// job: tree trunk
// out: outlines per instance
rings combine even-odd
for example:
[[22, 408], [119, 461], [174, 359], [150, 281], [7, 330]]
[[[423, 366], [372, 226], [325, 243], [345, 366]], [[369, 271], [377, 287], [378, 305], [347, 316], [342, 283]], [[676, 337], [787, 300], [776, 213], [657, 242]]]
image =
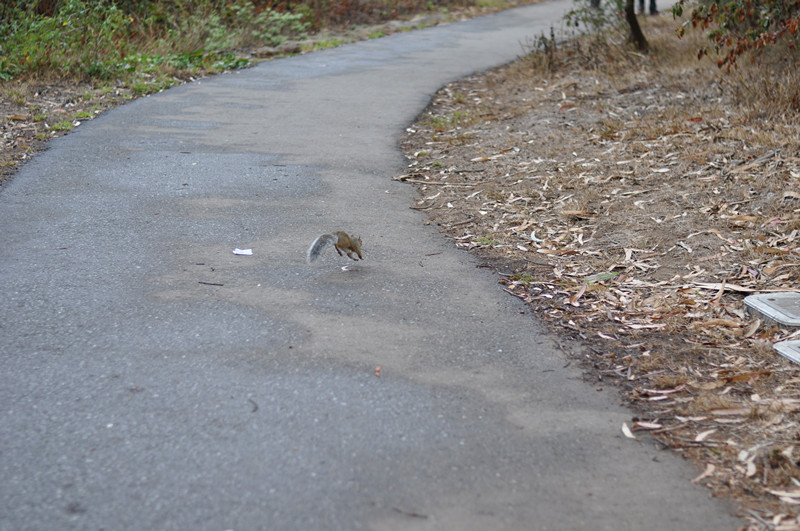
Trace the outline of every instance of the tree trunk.
[[635, 13], [634, 0], [626, 0], [625, 9], [625, 16], [631, 30], [631, 39], [634, 43], [639, 51], [645, 53], [649, 51], [649, 45], [640, 27]]

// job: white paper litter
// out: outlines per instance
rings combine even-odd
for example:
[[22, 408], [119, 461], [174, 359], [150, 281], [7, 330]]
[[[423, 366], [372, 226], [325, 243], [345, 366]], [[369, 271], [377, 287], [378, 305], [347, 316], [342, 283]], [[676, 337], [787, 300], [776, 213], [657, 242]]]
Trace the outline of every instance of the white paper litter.
[[245, 255], [249, 256], [253, 254], [253, 253], [252, 249], [241, 249], [237, 248], [233, 250], [233, 254], [240, 255]]

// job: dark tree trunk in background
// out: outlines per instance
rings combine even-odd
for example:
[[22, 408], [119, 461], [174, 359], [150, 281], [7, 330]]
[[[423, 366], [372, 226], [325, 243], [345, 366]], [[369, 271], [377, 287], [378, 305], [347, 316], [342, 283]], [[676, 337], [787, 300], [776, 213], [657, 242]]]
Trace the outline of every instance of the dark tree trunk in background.
[[631, 30], [631, 39], [634, 43], [639, 51], [645, 53], [649, 50], [649, 45], [640, 27], [635, 13], [634, 0], [626, 0], [625, 9], [625, 16]]
[[57, 10], [59, 0], [40, 0], [36, 3], [35, 10], [37, 14], [49, 17], [53, 17]]

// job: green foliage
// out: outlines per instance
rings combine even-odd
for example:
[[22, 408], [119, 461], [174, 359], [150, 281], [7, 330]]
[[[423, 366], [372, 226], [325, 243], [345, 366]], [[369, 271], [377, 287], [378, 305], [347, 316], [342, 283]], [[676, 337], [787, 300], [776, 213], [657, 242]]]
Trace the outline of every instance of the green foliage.
[[71, 130], [74, 126], [72, 122], [68, 121], [60, 121], [52, 126], [51, 129], [54, 131], [67, 131]]
[[306, 16], [305, 20], [311, 23], [311, 27], [316, 30], [326, 27], [347, 26], [378, 23], [416, 13], [427, 11], [435, 11], [447, 13], [450, 8], [462, 6], [495, 7], [507, 6], [511, 3], [507, 0], [301, 0], [296, 3], [289, 2], [294, 12], [300, 12], [301, 6]]
[[321, 50], [330, 48], [334, 48], [342, 45], [348, 42], [342, 39], [323, 39], [315, 42], [312, 47], [313, 50]]
[[238, 57], [231, 53], [227, 53], [218, 56], [217, 60], [211, 65], [213, 70], [230, 70], [244, 68], [250, 65], [250, 61], [246, 58]]
[[173, 74], [166, 69], [216, 71], [247, 66], [250, 62], [233, 54], [234, 49], [252, 46], [280, 44], [288, 37], [301, 38], [308, 27], [303, 13], [279, 12], [266, 8], [258, 9], [252, 0], [225, 2], [218, 0], [154, 0], [150, 2], [137, 2], [126, 0], [62, 0], [55, 3], [57, 10], [49, 15], [36, 12], [36, 2], [4, 2], [0, 10], [0, 80], [58, 76], [84, 80], [101, 80], [126, 79], [144, 74], [167, 76]]
[[161, 28], [166, 28], [166, 40], [177, 44], [187, 52], [202, 50], [213, 52], [251, 46], [265, 45], [274, 46], [284, 42], [287, 37], [303, 37], [309, 26], [305, 19], [305, 13], [278, 12], [267, 8], [257, 12], [252, 0], [238, 0], [232, 4], [222, 3], [218, 5], [210, 0], [180, 0], [176, 2], [184, 7], [179, 10], [182, 15], [168, 17], [160, 12], [154, 12], [147, 22], [157, 31]]
[[586, 283], [590, 286], [604, 282], [613, 279], [619, 274], [615, 272], [601, 272], [589, 276], [585, 278]]
[[65, 0], [55, 16], [49, 17], [36, 14], [31, 8], [16, 7], [11, 17], [4, 17], [0, 25], [0, 49], [2, 53], [0, 60], [0, 79], [7, 79], [28, 73], [49, 70], [57, 74], [91, 78], [111, 78], [114, 74], [113, 65], [126, 51], [123, 37], [129, 29], [130, 20], [110, 1], [86, 2], [82, 0]]
[[25, 105], [27, 99], [24, 91], [17, 89], [12, 89], [5, 93], [6, 98], [7, 98], [16, 105], [23, 106]]
[[449, 116], [440, 116], [430, 115], [426, 121], [426, 124], [436, 131], [440, 132], [455, 128], [456, 127], [465, 123], [470, 117], [469, 113], [461, 110], [457, 110], [452, 112]]
[[526, 287], [530, 285], [534, 281], [530, 275], [522, 273], [515, 273], [508, 278], [512, 281], [519, 283]]
[[[689, 18], [678, 31], [678, 35], [682, 36], [689, 25], [707, 31], [707, 36], [717, 52], [724, 52], [723, 57], [717, 62], [720, 68], [725, 67], [729, 70], [734, 67], [738, 58], [751, 51], [751, 60], [755, 62], [755, 55], [764, 49], [783, 43], [790, 49], [795, 49], [800, 37], [800, 0], [706, 0], [693, 8]], [[683, 15], [685, 0], [680, 0], [673, 8], [673, 14], [678, 17]], [[699, 58], [706, 54], [706, 49], [700, 49]]]
[[239, 29], [239, 45], [263, 44], [264, 43], [274, 45], [284, 42], [287, 35], [297, 36], [302, 34], [308, 30], [309, 24], [303, 20], [303, 14], [283, 13], [267, 9], [256, 14], [252, 3], [246, 0], [240, 0], [235, 4], [229, 7], [229, 15], [232, 22], [231, 26]]

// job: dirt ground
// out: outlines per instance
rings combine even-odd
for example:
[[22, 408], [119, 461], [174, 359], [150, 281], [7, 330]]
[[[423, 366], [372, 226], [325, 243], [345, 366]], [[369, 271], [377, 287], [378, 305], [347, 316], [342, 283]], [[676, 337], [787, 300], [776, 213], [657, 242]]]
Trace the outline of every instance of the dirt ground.
[[[774, 353], [772, 343], [800, 335], [747, 314], [742, 298], [753, 292], [800, 289], [800, 113], [746, 103], [759, 85], [742, 73], [727, 76], [695, 58], [697, 42], [672, 36], [676, 24], [669, 15], [646, 19], [644, 28], [654, 50], [646, 57], [631, 52], [619, 36], [567, 45], [446, 86], [408, 132], [402, 146], [410, 161], [407, 174], [394, 177], [417, 185], [420, 199], [411, 207], [422, 211], [461, 247], [479, 254], [511, 295], [527, 301], [535, 316], [563, 338], [565, 352], [580, 362], [596, 388], [614, 386], [637, 414], [620, 428], [626, 437], [644, 439], [686, 456], [698, 465], [697, 481], [715, 495], [734, 499], [753, 529], [800, 529], [800, 367]], [[124, 88], [98, 90], [90, 85], [28, 84], [5, 88], [0, 103], [0, 185], [55, 136], [136, 95]]]
[[747, 313], [742, 299], [752, 292], [800, 289], [800, 126], [797, 111], [778, 116], [742, 104], [742, 72], [728, 77], [696, 59], [695, 42], [678, 40], [673, 33], [677, 24], [669, 15], [648, 20], [645, 27], [655, 51], [648, 58], [632, 53], [623, 42], [584, 42], [447, 85], [407, 133], [403, 148], [409, 160], [408, 174], [394, 177], [417, 185], [420, 197], [413, 207], [423, 212], [461, 247], [479, 254], [497, 273], [507, 292], [528, 302], [535, 316], [564, 338], [570, 355], [582, 362], [586, 377], [597, 387], [615, 386], [637, 415], [620, 428], [627, 438], [649, 439], [696, 462], [699, 482], [718, 496], [734, 498], [754, 529], [797, 529], [800, 498], [800, 368], [772, 350], [774, 341], [800, 337], [800, 332], [775, 326]]

